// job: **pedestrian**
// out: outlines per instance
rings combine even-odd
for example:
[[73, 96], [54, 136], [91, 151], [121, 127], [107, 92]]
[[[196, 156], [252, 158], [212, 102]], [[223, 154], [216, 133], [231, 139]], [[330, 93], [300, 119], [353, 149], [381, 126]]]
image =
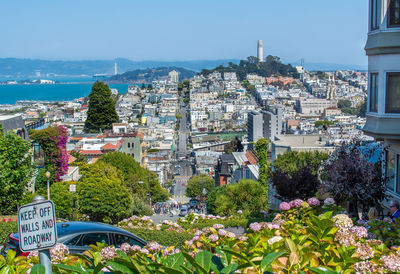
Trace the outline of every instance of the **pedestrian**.
[[392, 200], [390, 203], [390, 210], [392, 214], [391, 219], [392, 217], [392, 220], [398, 219], [400, 216], [400, 212], [399, 207], [400, 209], [400, 205], [399, 201], [395, 200]]

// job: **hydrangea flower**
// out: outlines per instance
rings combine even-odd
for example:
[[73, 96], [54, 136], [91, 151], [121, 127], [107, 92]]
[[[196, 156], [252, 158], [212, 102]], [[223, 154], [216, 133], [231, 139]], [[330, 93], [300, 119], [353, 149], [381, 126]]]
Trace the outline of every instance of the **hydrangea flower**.
[[280, 236], [275, 236], [271, 238], [267, 241], [269, 245], [271, 245], [282, 240], [283, 238]]
[[289, 203], [289, 204], [291, 208], [296, 207], [296, 208], [301, 207], [301, 206], [304, 201], [300, 199], [296, 199], [290, 202]]
[[223, 229], [219, 229], [218, 232], [219, 235], [221, 236], [225, 236], [227, 233], [227, 231]]
[[370, 261], [362, 261], [354, 264], [353, 269], [356, 274], [373, 273], [383, 273], [384, 271], [376, 264]]
[[331, 205], [335, 204], [335, 200], [332, 198], [326, 198], [324, 201], [324, 205]]
[[334, 226], [340, 228], [351, 228], [353, 225], [353, 221], [345, 214], [340, 214], [333, 216]]
[[224, 225], [220, 224], [214, 224], [213, 227], [215, 229], [223, 229], [224, 227]]
[[120, 246], [120, 250], [124, 252], [125, 253], [129, 252], [130, 249], [131, 251], [131, 247], [129, 243], [124, 243]]
[[237, 236], [232, 232], [228, 232], [227, 235], [227, 237], [231, 238], [235, 238]]
[[249, 227], [249, 228], [255, 232], [259, 231], [262, 227], [262, 225], [256, 222], [255, 223], [251, 223]]
[[347, 246], [345, 247], [351, 246], [356, 244], [356, 240], [354, 236], [349, 230], [350, 229], [340, 229], [336, 232], [335, 237], [335, 241], [337, 241], [342, 245]]
[[290, 209], [291, 208], [290, 204], [286, 202], [282, 202], [279, 207], [281, 209], [279, 210], [285, 211]]
[[218, 241], [219, 238], [218, 235], [212, 234], [208, 237], [212, 242], [214, 242]]
[[244, 212], [242, 210], [238, 210], [237, 212], [238, 214], [242, 214]]
[[116, 249], [116, 248], [112, 246], [108, 246], [108, 247], [103, 248], [100, 252], [101, 257], [106, 260], [112, 259], [113, 258], [117, 256]]
[[67, 257], [65, 256], [69, 254], [69, 248], [65, 245], [61, 243], [57, 243], [54, 247], [50, 249], [50, 257], [52, 262], [55, 263], [60, 262], [64, 259]]
[[153, 241], [149, 243], [148, 243], [146, 247], [149, 251], [157, 251], [161, 249], [161, 247], [157, 242]]
[[354, 226], [350, 228], [350, 231], [356, 235], [356, 237], [360, 238], [364, 238], [368, 237], [368, 231], [365, 227], [361, 226]]
[[374, 257], [374, 251], [368, 244], [364, 244], [358, 243], [355, 251], [356, 255], [357, 256], [362, 260], [364, 260], [369, 259]]
[[311, 199], [310, 197], [307, 201], [307, 203], [311, 206], [319, 206], [320, 204], [320, 202], [317, 198], [313, 197]]
[[239, 240], [242, 241], [247, 241], [248, 238], [245, 236], [239, 236]]
[[384, 264], [384, 268], [389, 271], [394, 272], [399, 272], [400, 270], [400, 257], [395, 255], [389, 255], [381, 257], [381, 260]]

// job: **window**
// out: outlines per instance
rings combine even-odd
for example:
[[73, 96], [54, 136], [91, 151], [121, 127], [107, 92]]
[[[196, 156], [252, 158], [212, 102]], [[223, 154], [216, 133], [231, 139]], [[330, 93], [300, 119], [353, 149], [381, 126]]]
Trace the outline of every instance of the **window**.
[[393, 152], [389, 151], [387, 151], [386, 154], [386, 170], [387, 184], [387, 188], [390, 190], [394, 191], [395, 180], [396, 156]]
[[130, 143], [128, 141], [127, 145], [129, 149], [130, 147]]
[[389, 0], [388, 16], [388, 20], [387, 24], [389, 28], [396, 27], [400, 27], [400, 0]]
[[77, 236], [68, 241], [64, 243], [66, 245], [73, 246], [77, 245], [79, 240], [81, 236], [80, 234], [79, 236]]
[[369, 88], [370, 92], [369, 99], [369, 111], [372, 112], [377, 112], [378, 110], [378, 73], [370, 73]]
[[83, 236], [80, 242], [81, 242], [81, 246], [97, 245], [95, 244], [97, 243], [105, 243], [109, 245], [110, 244], [107, 233], [88, 233]]
[[388, 113], [400, 113], [400, 73], [388, 73], [387, 75], [386, 90], [386, 105], [385, 112]]
[[371, 0], [370, 13], [370, 31], [378, 29], [378, 0]]
[[123, 243], [128, 243], [130, 245], [137, 245], [141, 247], [143, 247], [143, 244], [142, 244], [138, 241], [133, 238], [132, 238], [128, 236], [119, 234], [115, 234], [115, 244], [118, 249]]

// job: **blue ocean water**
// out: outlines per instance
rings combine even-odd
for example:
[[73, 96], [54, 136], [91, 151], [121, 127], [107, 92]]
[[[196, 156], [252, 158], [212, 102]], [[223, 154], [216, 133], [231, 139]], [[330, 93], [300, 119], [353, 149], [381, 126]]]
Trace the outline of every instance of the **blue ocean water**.
[[[13, 104], [17, 101], [22, 100], [45, 100], [54, 101], [71, 100], [89, 95], [93, 83], [60, 83], [60, 84], [30, 85], [0, 85], [0, 104]], [[119, 93], [125, 94], [128, 89], [129, 84], [110, 84], [110, 89], [117, 89]]]

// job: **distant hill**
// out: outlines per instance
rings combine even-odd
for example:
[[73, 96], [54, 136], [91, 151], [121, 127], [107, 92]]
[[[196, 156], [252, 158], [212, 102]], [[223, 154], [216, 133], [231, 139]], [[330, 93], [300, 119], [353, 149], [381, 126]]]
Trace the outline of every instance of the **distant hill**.
[[104, 79], [108, 82], [113, 83], [150, 83], [154, 80], [167, 80], [169, 71], [176, 70], [179, 74], [179, 80], [182, 81], [194, 77], [197, 73], [197, 72], [183, 68], [179, 67], [160, 67], [158, 68], [140, 69], [126, 72], [122, 74], [117, 75]]
[[[0, 79], [24, 79], [37, 78], [40, 71], [41, 78], [46, 77], [51, 79], [63, 76], [91, 76], [95, 74], [105, 74], [114, 75], [114, 63], [117, 63], [118, 73], [122, 73], [139, 69], [162, 67], [179, 67], [194, 71], [199, 72], [203, 69], [211, 69], [221, 65], [226, 67], [230, 63], [239, 64], [240, 60], [236, 59], [206, 60], [174, 61], [133, 61], [128, 59], [120, 58], [113, 60], [90, 60], [72, 61], [56, 60], [52, 61], [48, 60], [11, 58], [0, 58]], [[320, 63], [305, 63], [306, 70], [321, 70], [328, 71], [340, 69], [345, 70], [345, 69], [366, 70], [367, 66]], [[293, 62], [292, 65], [299, 65]]]
[[126, 59], [120, 58], [113, 60], [93, 60], [71, 61], [54, 61], [34, 59], [0, 58], [0, 78], [9, 79], [26, 79], [34, 77], [40, 72], [41, 77], [55, 78], [59, 76], [88, 76], [90, 77], [96, 74], [105, 74], [114, 75], [114, 64], [117, 63], [118, 74], [133, 70], [160, 67], [179, 67], [198, 72], [205, 68], [213, 68], [219, 65], [225, 65], [231, 62], [235, 63], [239, 61], [233, 59], [211, 60], [172, 61], [133, 61]]

